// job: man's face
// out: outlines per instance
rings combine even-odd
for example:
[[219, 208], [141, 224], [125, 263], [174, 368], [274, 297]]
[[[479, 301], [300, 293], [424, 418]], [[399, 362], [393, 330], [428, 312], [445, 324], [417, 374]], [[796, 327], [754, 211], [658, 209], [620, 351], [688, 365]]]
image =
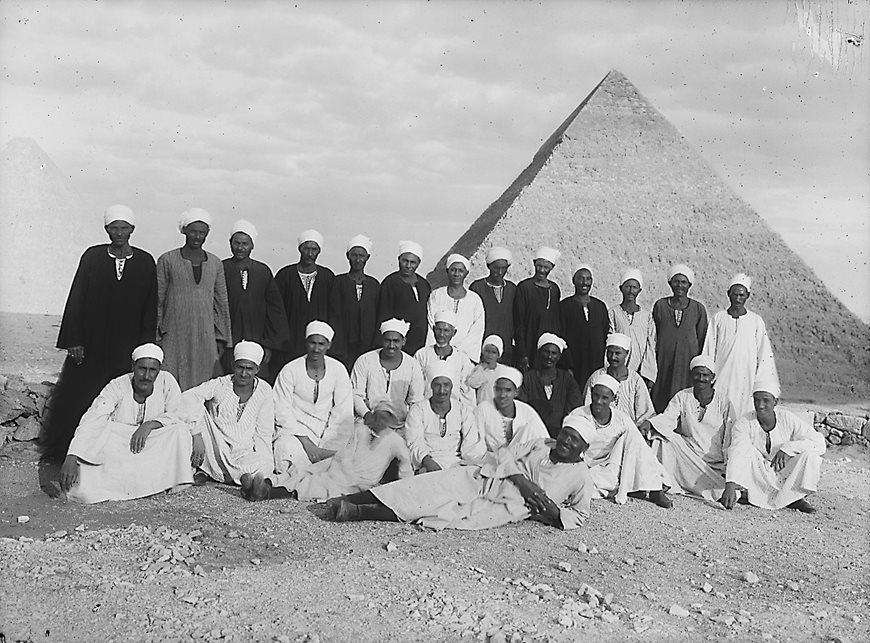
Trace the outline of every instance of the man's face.
[[105, 229], [112, 245], [120, 247], [128, 243], [134, 229], [134, 226], [124, 221], [117, 220], [108, 224]]
[[600, 384], [592, 387], [591, 394], [591, 411], [596, 417], [605, 416], [607, 415], [611, 405], [615, 399], [615, 395], [611, 389]]
[[753, 402], [756, 413], [758, 417], [770, 417], [774, 414], [774, 410], [777, 404], [777, 398], [770, 393], [765, 391], [753, 392]]
[[499, 378], [495, 381], [493, 390], [494, 394], [494, 403], [497, 409], [501, 411], [510, 410], [519, 390], [512, 381], [506, 378]]
[[243, 232], [236, 232], [231, 236], [230, 243], [230, 247], [233, 258], [239, 261], [246, 260], [249, 258], [253, 248], [253, 242], [250, 236]]
[[431, 384], [432, 394], [432, 399], [437, 402], [444, 402], [448, 401], [452, 393], [453, 383], [448, 377], [439, 376], [439, 377], [434, 378]]
[[591, 290], [593, 283], [593, 278], [591, 272], [584, 268], [576, 272], [573, 277], [573, 282], [577, 293], [583, 295], [588, 294]]
[[509, 265], [506, 259], [498, 259], [488, 264], [490, 282], [500, 283], [506, 275]]
[[395, 331], [388, 331], [382, 334], [383, 344], [382, 342], [383, 354], [387, 357], [394, 357], [401, 351], [405, 344], [405, 338], [399, 333]]
[[154, 383], [160, 371], [161, 363], [157, 360], [153, 358], [142, 358], [133, 363], [133, 387], [136, 392], [143, 394], [150, 395], [153, 390]]
[[306, 347], [307, 355], [313, 357], [320, 357], [325, 355], [330, 346], [330, 342], [323, 336], [318, 334], [314, 334], [306, 338]]
[[539, 258], [534, 260], [534, 264], [535, 276], [541, 279], [546, 278], [554, 268], [554, 264], [544, 259]]
[[625, 365], [628, 353], [625, 349], [619, 346], [607, 346], [605, 354], [607, 362], [610, 367], [616, 368]]
[[500, 355], [499, 350], [494, 346], [490, 344], [486, 344], [482, 349], [481, 356], [482, 361], [487, 364], [494, 364], [498, 362]]
[[672, 277], [669, 284], [675, 297], [682, 297], [686, 296], [691, 285], [691, 283], [685, 275], [678, 273]]
[[628, 279], [620, 286], [620, 290], [624, 297], [629, 300], [632, 301], [636, 300], [642, 289], [638, 281], [634, 279]]
[[198, 249], [204, 245], [209, 232], [209, 226], [205, 223], [201, 221], [195, 221], [184, 227], [183, 233], [186, 239], [186, 244], [189, 248]]
[[414, 254], [409, 252], [401, 254], [398, 258], [398, 263], [399, 271], [402, 276], [409, 277], [415, 273], [420, 263], [420, 258]]
[[710, 386], [715, 381], [715, 374], [707, 368], [703, 366], [698, 366], [691, 370], [691, 376], [693, 384], [696, 388], [704, 389]]
[[556, 456], [554, 459], [561, 462], [575, 462], [579, 461], [583, 453], [589, 446], [576, 430], [570, 427], [563, 427], [557, 436], [555, 445], [552, 450], [552, 454]]
[[433, 333], [436, 343], [440, 346], [444, 346], [448, 345], [456, 333], [456, 329], [452, 325], [445, 322], [436, 322], [433, 328]]
[[310, 264], [316, 262], [321, 250], [319, 245], [314, 241], [304, 241], [299, 247], [300, 260]]
[[739, 308], [744, 306], [749, 297], [749, 291], [743, 284], [735, 284], [728, 289], [728, 297], [732, 306]]
[[350, 269], [355, 272], [362, 272], [364, 269], [370, 257], [369, 253], [364, 248], [357, 246], [350, 249], [347, 253], [347, 257]]
[[538, 351], [538, 357], [540, 368], [553, 368], [558, 362], [561, 355], [561, 351], [558, 346], [551, 344], [544, 344]]
[[233, 367], [233, 382], [240, 386], [247, 387], [251, 385], [255, 377], [259, 371], [259, 366], [255, 363], [249, 360], [243, 359], [239, 359], [234, 362]]
[[456, 262], [448, 266], [447, 273], [449, 284], [453, 286], [458, 286], [463, 284], [468, 272], [464, 265], [458, 262]]

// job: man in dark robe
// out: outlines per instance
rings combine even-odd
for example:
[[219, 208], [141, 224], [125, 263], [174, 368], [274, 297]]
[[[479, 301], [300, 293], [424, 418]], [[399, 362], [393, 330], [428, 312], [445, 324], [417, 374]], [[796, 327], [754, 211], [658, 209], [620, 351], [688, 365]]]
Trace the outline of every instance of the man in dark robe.
[[517, 286], [514, 304], [515, 352], [515, 362], [523, 372], [533, 366], [537, 349], [535, 344], [542, 333], [549, 332], [558, 334], [561, 333], [559, 311], [561, 293], [557, 284], [548, 279], [548, 275], [553, 269], [560, 255], [559, 251], [548, 247], [541, 247], [534, 258], [534, 276], [521, 281]]
[[68, 351], [58, 383], [50, 401], [43, 447], [45, 457], [63, 459], [81, 417], [105, 385], [114, 378], [128, 372], [133, 349], [142, 344], [155, 341], [157, 324], [157, 287], [155, 261], [149, 253], [129, 245], [130, 236], [134, 230], [135, 216], [127, 206], [114, 205], [104, 212], [104, 224], [111, 243], [98, 245], [87, 249], [82, 256], [68, 295], [56, 347]]
[[499, 362], [506, 364], [513, 364], [514, 320], [514, 307], [517, 285], [504, 277], [510, 265], [512, 257], [510, 251], [502, 247], [493, 247], [487, 252], [486, 259], [489, 275], [473, 282], [468, 288], [479, 295], [483, 303], [485, 314], [485, 327], [483, 336], [498, 335], [505, 345]]
[[608, 311], [605, 303], [590, 295], [593, 282], [593, 276], [590, 266], [583, 265], [576, 270], [572, 279], [575, 289], [575, 294], [562, 300], [560, 304], [560, 318], [564, 336], [567, 342], [566, 359], [562, 359], [562, 367], [571, 369], [578, 384], [582, 389], [593, 372], [605, 365], [605, 343], [609, 327]]
[[541, 418], [551, 436], [558, 435], [565, 417], [576, 408], [583, 406], [583, 398], [581, 389], [575, 380], [570, 370], [556, 368], [566, 347], [565, 341], [560, 337], [551, 333], [543, 333], [537, 343], [537, 354], [535, 367], [526, 372], [516, 399], [531, 405]]
[[378, 306], [378, 323], [391, 319], [400, 319], [410, 324], [410, 329], [406, 337], [405, 352], [412, 355], [425, 345], [428, 327], [427, 304], [432, 289], [428, 281], [416, 272], [422, 258], [422, 246], [412, 241], [401, 241], [399, 245], [398, 264], [399, 270], [387, 276], [381, 284]]

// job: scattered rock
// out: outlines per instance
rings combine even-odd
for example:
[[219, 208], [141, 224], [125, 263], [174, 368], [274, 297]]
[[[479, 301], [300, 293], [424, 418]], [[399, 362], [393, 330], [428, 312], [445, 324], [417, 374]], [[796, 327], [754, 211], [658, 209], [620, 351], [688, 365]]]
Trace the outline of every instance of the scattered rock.
[[789, 581], [785, 584], [789, 589], [796, 592], [801, 590], [799, 583], [793, 581]]
[[713, 587], [710, 583], [706, 582], [705, 582], [702, 587], [702, 591], [705, 593], [709, 593], [713, 591]]
[[571, 564], [567, 562], [563, 561], [558, 563], [557, 567], [560, 571], [567, 572], [571, 572], [572, 568]]
[[743, 573], [741, 578], [746, 582], [753, 584], [759, 582], [760, 578], [754, 573], [749, 571]]
[[21, 515], [17, 517], [17, 520], [18, 524], [22, 524], [26, 523], [30, 521], [30, 517], [26, 515]]
[[252, 558], [250, 561], [252, 565], [257, 566], [259, 566], [261, 563], [261, 559], [259, 558]]
[[629, 565], [630, 566], [634, 566], [636, 561], [632, 558], [628, 558], [624, 559], [625, 564]]
[[827, 415], [825, 422], [830, 427], [856, 434], [860, 434], [867, 419], [864, 418], [846, 415], [840, 413], [832, 412]]
[[688, 610], [677, 604], [672, 604], [668, 610], [670, 615], [681, 617], [688, 617], [690, 614]]
[[398, 547], [394, 542], [390, 541], [386, 543], [385, 547], [384, 547], [387, 552], [395, 552], [398, 548]]
[[227, 532], [225, 536], [225, 538], [232, 539], [236, 539], [241, 538], [241, 533], [235, 530], [230, 530], [232, 531]]

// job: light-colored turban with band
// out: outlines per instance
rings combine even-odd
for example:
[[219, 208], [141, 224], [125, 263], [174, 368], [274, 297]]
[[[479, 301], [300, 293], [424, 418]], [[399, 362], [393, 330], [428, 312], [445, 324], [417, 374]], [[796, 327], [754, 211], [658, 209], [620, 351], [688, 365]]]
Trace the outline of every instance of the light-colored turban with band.
[[324, 240], [322, 235], [316, 230], [312, 229], [308, 229], [300, 233], [297, 238], [297, 248], [306, 242], [312, 241], [316, 243], [322, 250], [324, 246]]
[[353, 237], [348, 241], [347, 248], [348, 253], [352, 248], [357, 247], [363, 248], [370, 255], [372, 246], [372, 241], [369, 237], [360, 234]]
[[104, 227], [115, 221], [122, 221], [127, 223], [132, 226], [135, 226], [135, 216], [133, 212], [129, 207], [120, 204], [116, 204], [105, 209], [104, 214]]
[[493, 263], [494, 261], [501, 260], [506, 260], [509, 266], [512, 262], [512, 253], [508, 249], [501, 246], [494, 246], [487, 252], [485, 260], [487, 264]]
[[496, 379], [508, 379], [518, 388], [522, 385], [523, 379], [522, 373], [516, 368], [505, 365], [499, 365], [496, 370]]
[[497, 335], [489, 335], [483, 340], [482, 347], [489, 345], [493, 346], [498, 349], [499, 355], [503, 354], [504, 350], [504, 345], [503, 341], [501, 337]]
[[563, 427], [567, 427], [576, 431], [589, 446], [594, 438], [596, 429], [592, 422], [586, 417], [575, 413], [571, 413], [565, 417], [562, 423]]
[[752, 281], [750, 277], [743, 273], [739, 273], [733, 277], [729, 283], [728, 290], [735, 285], [743, 285], [747, 290], [747, 291], [751, 290], [751, 285]]
[[631, 338], [625, 334], [619, 333], [610, 333], [606, 339], [606, 346], [617, 346], [629, 352], [631, 348]]
[[470, 261], [466, 257], [458, 253], [454, 253], [449, 255], [446, 261], [446, 267], [448, 268], [455, 263], [460, 263], [465, 267], [466, 271], [470, 270]]
[[669, 283], [677, 274], [683, 274], [692, 285], [695, 281], [695, 273], [690, 267], [684, 264], [675, 264], [669, 269], [668, 278]]
[[455, 329], [457, 326], [457, 315], [453, 312], [449, 310], [439, 310], [434, 315], [434, 323], [442, 322], [451, 325]]
[[537, 347], [538, 349], [547, 344], [553, 344], [559, 348], [562, 353], [567, 348], [567, 344], [564, 339], [552, 333], [543, 333], [539, 338], [537, 342]]
[[313, 335], [322, 335], [327, 341], [331, 342], [334, 336], [334, 331], [330, 325], [325, 322], [317, 320], [315, 320], [308, 323], [305, 330], [305, 336], [307, 338]]
[[406, 337], [411, 325], [403, 320], [393, 318], [385, 321], [380, 326], [380, 331], [382, 335], [388, 332], [394, 332], [398, 333], [404, 337]]
[[262, 362], [264, 355], [264, 350], [258, 343], [244, 340], [236, 344], [234, 348], [234, 361], [245, 360], [251, 361], [259, 366]]
[[535, 255], [534, 259], [543, 259], [549, 262], [555, 266], [561, 255], [559, 251], [553, 248], [547, 246], [543, 246], [538, 249]]
[[456, 374], [454, 370], [446, 361], [438, 360], [429, 367], [428, 372], [430, 386], [435, 379], [439, 377], [444, 377], [449, 379], [456, 386]]
[[643, 288], [643, 279], [641, 271], [637, 269], [628, 269], [622, 276], [620, 282], [620, 286], [624, 284], [628, 280], [632, 279], [636, 280], [641, 288]]
[[204, 223], [210, 228], [212, 227], [212, 217], [209, 212], [201, 208], [190, 208], [181, 214], [178, 226], [179, 231], [183, 233], [186, 226], [197, 221]]
[[716, 372], [715, 360], [708, 355], [699, 355], [690, 360], [690, 371], [698, 367], [704, 367], [711, 371], [715, 376]]
[[753, 393], [758, 392], [765, 392], [769, 393], [779, 400], [781, 390], [778, 380], [771, 378], [759, 378], [755, 383], [753, 389]]
[[140, 359], [147, 358], [156, 359], [157, 361], [162, 363], [164, 356], [164, 352], [160, 347], [153, 343], [147, 343], [141, 345], [134, 349], [131, 356], [134, 363]]
[[239, 232], [246, 234], [251, 240], [253, 244], [256, 244], [258, 233], [256, 227], [250, 221], [243, 219], [239, 219], [234, 223], [230, 237], [232, 240], [232, 236]]
[[407, 253], [414, 254], [422, 263], [423, 255], [423, 250], [421, 245], [413, 241], [405, 240], [399, 242], [398, 252], [398, 256]]
[[619, 381], [613, 377], [603, 372], [599, 372], [592, 376], [591, 381], [591, 388], [598, 386], [604, 386], [612, 391], [615, 396], [619, 393]]

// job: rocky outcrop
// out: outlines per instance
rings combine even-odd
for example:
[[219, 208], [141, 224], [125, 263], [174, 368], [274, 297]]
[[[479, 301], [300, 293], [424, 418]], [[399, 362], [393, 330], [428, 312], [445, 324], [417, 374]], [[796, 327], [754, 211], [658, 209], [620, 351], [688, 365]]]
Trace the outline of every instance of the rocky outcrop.
[[50, 399], [55, 383], [50, 381], [37, 382], [27, 382], [21, 377], [0, 375], [0, 450], [8, 442], [25, 442], [39, 440], [42, 428], [42, 423], [46, 415]]

